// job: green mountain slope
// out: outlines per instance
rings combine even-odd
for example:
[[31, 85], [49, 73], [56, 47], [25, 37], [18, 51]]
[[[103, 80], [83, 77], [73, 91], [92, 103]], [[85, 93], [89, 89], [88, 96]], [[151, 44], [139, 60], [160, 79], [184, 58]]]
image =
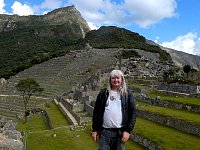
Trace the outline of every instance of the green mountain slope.
[[137, 33], [133, 32], [130, 31], [123, 28], [119, 28], [114, 26], [109, 26], [107, 27], [103, 26], [97, 30], [95, 30], [88, 32], [85, 38], [85, 42], [89, 43], [92, 47], [97, 48], [121, 48], [130, 49], [132, 48], [144, 50], [149, 52], [158, 53], [160, 54], [160, 59], [163, 61], [170, 60], [170, 57], [168, 53], [160, 48], [160, 47], [155, 45], [151, 45], [147, 43], [145, 37], [142, 36]]
[[80, 14], [75, 8], [76, 7], [71, 6], [71, 7], [62, 8], [42, 16], [31, 16], [1, 15], [0, 18], [0, 30], [1, 28], [0, 37], [0, 77], [4, 77], [7, 78], [11, 75], [13, 75], [35, 64], [40, 63], [51, 58], [62, 55], [69, 51], [69, 49], [73, 49], [72, 47], [66, 48], [80, 38], [81, 40], [90, 29], [88, 26], [86, 21], [82, 18]]
[[62, 56], [67, 53], [71, 50], [83, 49], [88, 42], [93, 48], [103, 49], [108, 48], [132, 48], [139, 49], [155, 53], [160, 53], [160, 61], [169, 61], [171, 56], [165, 51], [160, 49], [158, 46], [154, 45], [147, 44], [145, 38], [137, 33], [121, 28], [113, 26], [109, 26], [107, 27], [103, 26], [97, 30], [90, 31], [90, 29], [87, 23], [81, 16], [78, 10], [73, 6], [69, 6], [69, 7], [57, 9], [45, 15], [39, 16], [28, 16], [6, 15], [0, 15], [0, 78], [9, 78], [14, 75], [21, 71], [30, 67], [55, 57]]

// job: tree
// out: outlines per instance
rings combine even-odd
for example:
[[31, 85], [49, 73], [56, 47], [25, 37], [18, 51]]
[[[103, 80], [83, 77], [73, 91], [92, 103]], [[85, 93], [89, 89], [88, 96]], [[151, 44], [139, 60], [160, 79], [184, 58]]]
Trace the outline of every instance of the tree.
[[27, 109], [27, 105], [31, 96], [33, 95], [33, 93], [39, 92], [43, 91], [42, 87], [41, 89], [39, 83], [37, 83], [34, 79], [30, 78], [26, 78], [28, 79], [20, 80], [16, 86], [16, 88], [20, 93], [21, 91], [24, 103], [24, 108], [25, 122], [27, 122], [27, 116], [29, 115], [29, 111]]
[[166, 70], [163, 74], [164, 83], [165, 81], [166, 83], [169, 77], [169, 74]]
[[186, 65], [183, 67], [183, 70], [187, 75], [188, 78], [188, 74], [191, 70], [191, 66], [190, 65]]

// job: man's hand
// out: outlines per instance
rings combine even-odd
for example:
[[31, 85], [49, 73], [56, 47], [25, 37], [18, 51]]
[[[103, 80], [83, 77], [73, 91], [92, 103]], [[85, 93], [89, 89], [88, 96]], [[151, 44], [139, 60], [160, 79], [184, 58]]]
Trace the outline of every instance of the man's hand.
[[127, 142], [130, 136], [131, 135], [127, 132], [125, 130], [122, 134], [122, 137], [121, 142], [123, 142], [123, 143]]
[[97, 131], [95, 131], [91, 133], [92, 137], [94, 141], [98, 141], [99, 140], [99, 136]]

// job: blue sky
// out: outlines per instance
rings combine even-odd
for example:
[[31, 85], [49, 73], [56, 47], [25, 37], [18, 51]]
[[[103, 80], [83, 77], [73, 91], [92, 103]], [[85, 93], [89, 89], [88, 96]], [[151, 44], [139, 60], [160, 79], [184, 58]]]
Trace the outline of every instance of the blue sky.
[[83, 17], [88, 23], [91, 29], [96, 29], [103, 25], [114, 25], [120, 27], [125, 28], [134, 32], [138, 32], [139, 34], [144, 36], [148, 39], [154, 41], [163, 46], [171, 48], [191, 54], [200, 55], [200, 10], [200, 0], [16, 0], [0, 0], [0, 14], [37, 15], [41, 15], [51, 11], [57, 8], [73, 5], [78, 9]]

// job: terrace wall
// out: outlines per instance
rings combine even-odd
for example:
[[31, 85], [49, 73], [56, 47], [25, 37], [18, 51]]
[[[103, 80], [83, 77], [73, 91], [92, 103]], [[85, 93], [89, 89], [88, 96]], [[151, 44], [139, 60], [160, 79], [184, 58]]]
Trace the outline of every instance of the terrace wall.
[[137, 112], [138, 116], [139, 116], [146, 119], [159, 123], [163, 124], [167, 126], [172, 127], [178, 130], [183, 131], [187, 133], [190, 133], [195, 135], [200, 136], [200, 125], [195, 124], [183, 121], [183, 120], [176, 119], [171, 117], [164, 116], [150, 112], [141, 110], [137, 110]]
[[195, 112], [200, 112], [200, 106], [190, 104], [178, 103], [170, 101], [167, 101], [155, 99], [147, 97], [140, 97], [142, 98], [138, 98], [137, 100], [147, 103], [159, 106], [165, 107], [178, 109], [190, 111]]
[[182, 84], [176, 83], [169, 84], [165, 83], [162, 83], [158, 85], [158, 90], [163, 90], [176, 92], [180, 93], [193, 94], [198, 94], [199, 92], [199, 88], [198, 86], [194, 86]]

